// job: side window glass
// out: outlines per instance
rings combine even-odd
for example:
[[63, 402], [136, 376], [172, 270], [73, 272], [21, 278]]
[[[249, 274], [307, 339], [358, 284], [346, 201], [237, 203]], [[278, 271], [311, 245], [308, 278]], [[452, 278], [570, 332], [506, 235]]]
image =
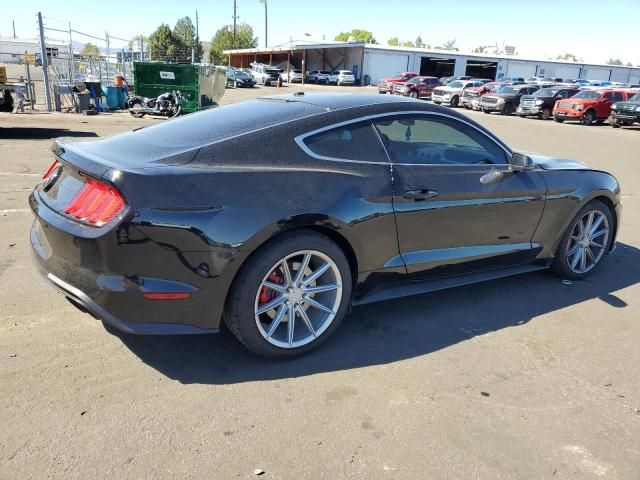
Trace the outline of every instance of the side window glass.
[[383, 163], [388, 163], [388, 159], [383, 149], [379, 139], [371, 124], [367, 121], [343, 126], [321, 132], [306, 138], [303, 141], [306, 146], [313, 154], [324, 157], [347, 160], [369, 161]]
[[623, 100], [623, 96], [621, 92], [615, 92], [614, 95], [614, 101], [618, 102]]
[[374, 124], [379, 133], [392, 161], [396, 163], [451, 165], [465, 164], [505, 164], [507, 160], [504, 150], [494, 141], [474, 128], [458, 120], [422, 115], [405, 115], [374, 120]]

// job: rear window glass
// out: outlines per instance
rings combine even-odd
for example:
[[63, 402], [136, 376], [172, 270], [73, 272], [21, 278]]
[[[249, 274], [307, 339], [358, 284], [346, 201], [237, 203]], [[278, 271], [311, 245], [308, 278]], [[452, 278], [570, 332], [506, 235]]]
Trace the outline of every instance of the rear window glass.
[[309, 150], [314, 154], [323, 157], [348, 160], [370, 161], [383, 163], [388, 161], [381, 144], [373, 128], [369, 122], [360, 123], [347, 125], [324, 131], [308, 137], [304, 139], [304, 143]]

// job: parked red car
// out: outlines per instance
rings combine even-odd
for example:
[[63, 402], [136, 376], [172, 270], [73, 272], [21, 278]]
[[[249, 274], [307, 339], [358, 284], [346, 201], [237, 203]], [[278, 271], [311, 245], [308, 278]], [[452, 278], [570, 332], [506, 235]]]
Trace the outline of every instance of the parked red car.
[[591, 125], [595, 122], [602, 123], [610, 116], [611, 111], [611, 107], [614, 103], [627, 100], [629, 96], [628, 92], [618, 90], [604, 89], [597, 90], [583, 90], [570, 98], [557, 101], [553, 110], [554, 121], [561, 123], [567, 120], [576, 120], [585, 125]]
[[460, 103], [460, 105], [468, 109], [480, 110], [479, 101], [483, 94], [490, 93], [495, 93], [499, 87], [511, 84], [507, 82], [490, 82], [478, 87], [470, 87], [464, 90]]
[[414, 77], [418, 76], [420, 74], [413, 72], [403, 72], [399, 77], [389, 78], [384, 78], [379, 81], [377, 85], [378, 90], [379, 94], [392, 93], [394, 83], [401, 82], [405, 82], [409, 80]]
[[434, 88], [439, 86], [439, 80], [437, 77], [425, 76], [416, 76], [405, 82], [397, 82], [393, 83], [393, 87], [392, 94], [406, 96], [413, 98], [425, 98], [430, 99]]

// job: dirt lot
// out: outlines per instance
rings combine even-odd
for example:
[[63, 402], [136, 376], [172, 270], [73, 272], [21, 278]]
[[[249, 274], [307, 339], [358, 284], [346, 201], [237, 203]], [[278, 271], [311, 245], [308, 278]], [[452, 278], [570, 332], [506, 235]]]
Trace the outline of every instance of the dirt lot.
[[[104, 136], [162, 120], [136, 120], [123, 113], [94, 117], [40, 113], [0, 117], [0, 479], [46, 478], [253, 478], [256, 467], [267, 472], [260, 478], [585, 479], [640, 479], [640, 249], [640, 129], [614, 130], [607, 126], [589, 127], [470, 113], [516, 148], [581, 159], [614, 173], [622, 182], [624, 209], [619, 248], [592, 279], [567, 285], [544, 272], [357, 308], [332, 340], [322, 350], [290, 362], [268, 362], [251, 356], [229, 335], [167, 338], [120, 336], [107, 332], [100, 323], [76, 310], [36, 275], [29, 259], [28, 232], [32, 219], [26, 196], [51, 161], [50, 138], [62, 135]], [[225, 103], [276, 90], [264, 89], [227, 91]]]

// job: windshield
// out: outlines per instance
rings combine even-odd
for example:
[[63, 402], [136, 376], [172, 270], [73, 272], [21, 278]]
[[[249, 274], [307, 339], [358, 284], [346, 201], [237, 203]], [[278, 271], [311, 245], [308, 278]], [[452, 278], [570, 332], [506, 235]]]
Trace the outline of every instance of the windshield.
[[513, 87], [509, 86], [504, 86], [497, 91], [497, 93], [504, 94], [513, 94], [518, 92], [519, 90]]
[[413, 77], [413, 78], [407, 81], [407, 83], [416, 84], [420, 83], [423, 80], [419, 77]]
[[243, 71], [235, 71], [234, 73], [235, 77], [240, 78], [250, 78], [250, 76], [247, 72]]
[[629, 102], [638, 103], [640, 103], [640, 94], [635, 94], [637, 95], [634, 95], [628, 99]]
[[581, 91], [576, 95], [572, 98], [585, 99], [598, 99], [601, 95], [601, 93], [596, 91]]
[[464, 85], [464, 83], [460, 81], [454, 81], [446, 85], [452, 88], [462, 88]]
[[350, 71], [343, 70], [339, 72], [341, 73], [339, 74], [346, 75], [352, 75], [354, 74]]
[[555, 95], [559, 90], [555, 89], [545, 88], [542, 89], [537, 91], [533, 94], [533, 96], [538, 97], [551, 97]]

